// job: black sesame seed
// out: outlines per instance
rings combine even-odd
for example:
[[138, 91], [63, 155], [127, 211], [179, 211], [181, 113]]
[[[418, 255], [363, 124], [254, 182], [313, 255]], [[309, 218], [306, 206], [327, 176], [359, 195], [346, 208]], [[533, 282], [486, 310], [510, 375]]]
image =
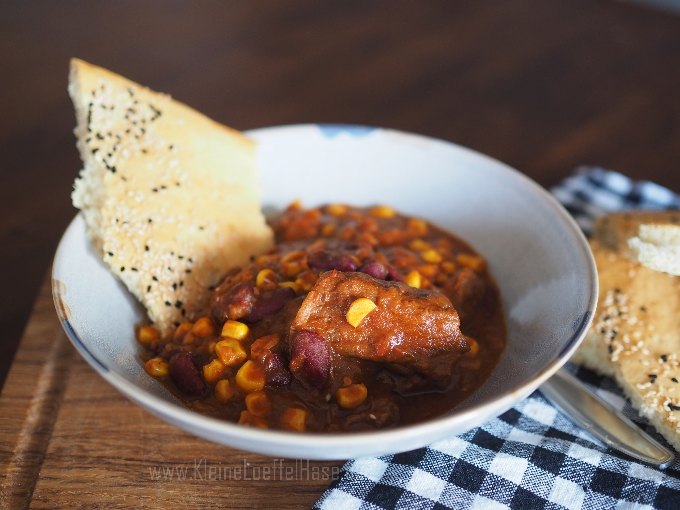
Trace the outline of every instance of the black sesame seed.
[[147, 150], [145, 149], [141, 149], [141, 151], [143, 154], [147, 154]]
[[168, 301], [165, 302], [166, 306], [173, 306], [171, 305], [173, 304]]
[[193, 259], [190, 257], [189, 259], [188, 257], [188, 262], [191, 263], [193, 263]]
[[149, 218], [148, 221], [148, 223], [151, 223], [152, 222], [152, 218]]
[[180, 281], [180, 285], [178, 286], [183, 287], [184, 283], [183, 281]]
[[669, 408], [674, 411], [676, 411], [680, 410], [680, 406], [674, 405], [670, 404], [672, 405], [669, 405]]
[[617, 294], [621, 292], [622, 291], [618, 288], [616, 288], [615, 290], [615, 294], [616, 292]]
[[183, 307], [181, 311], [182, 316], [185, 316], [186, 311]]
[[120, 270], [121, 272], [125, 271], [125, 267], [123, 266], [121, 266]]
[[112, 173], [116, 173], [116, 168], [114, 165], [112, 168], [111, 166], [111, 171]]
[[99, 149], [100, 148], [95, 148], [91, 150], [92, 154], [95, 154]]
[[191, 269], [188, 269], [184, 272], [188, 273], [191, 273]]
[[199, 230], [204, 230], [204, 227], [203, 226], [199, 226]]
[[131, 271], [137, 272], [138, 270], [137, 268], [133, 267], [132, 266]]
[[659, 376], [656, 374], [648, 374], [648, 378], [649, 377], [653, 379], [655, 379]]
[[664, 361], [662, 362], [667, 362], [667, 356], [666, 354], [663, 354], [659, 357]]
[[123, 181], [127, 181], [127, 178], [125, 176], [121, 176], [121, 178]]
[[611, 355], [613, 352], [613, 347], [610, 345], [608, 345], [608, 350]]
[[[255, 257], [256, 256], [252, 255], [250, 257], [250, 262], [254, 262], [255, 261]], [[604, 329], [600, 331], [602, 332], [603, 333], [604, 333]]]
[[675, 383], [678, 383], [678, 379], [674, 377], [670, 379]]
[[147, 244], [145, 247], [146, 252], [147, 251], [149, 251], [149, 247]]
[[157, 277], [153, 276], [152, 275], [152, 279], [155, 281], [158, 281]]
[[150, 292], [151, 288], [151, 286], [150, 284], [147, 288], [147, 292]]
[[[600, 330], [601, 335], [606, 333], [606, 331], [604, 328]], [[251, 256], [251, 262], [254, 262], [255, 258]]]
[[171, 267], [169, 266], [167, 267], [168, 271], [172, 271]]
[[153, 188], [152, 190], [155, 194], [156, 192], [157, 194], [158, 190], [157, 188]]
[[173, 283], [173, 290], [176, 290], [177, 288], [177, 283]]
[[645, 312], [647, 311], [646, 307], [642, 306], [640, 308], [641, 311]]
[[180, 259], [183, 259], [185, 257], [182, 255], [178, 255], [179, 260]]
[[110, 256], [113, 256], [113, 252], [108, 252], [109, 257]]
[[175, 145], [170, 145], [169, 148], [169, 150], [173, 150], [174, 146]]

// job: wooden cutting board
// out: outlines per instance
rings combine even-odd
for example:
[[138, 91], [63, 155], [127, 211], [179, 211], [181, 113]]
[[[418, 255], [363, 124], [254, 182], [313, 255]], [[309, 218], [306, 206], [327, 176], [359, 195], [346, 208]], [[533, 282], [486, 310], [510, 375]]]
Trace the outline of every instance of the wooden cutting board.
[[48, 279], [43, 285], [0, 397], [0, 508], [221, 508], [310, 508], [337, 474], [343, 461], [314, 461], [274, 458], [210, 443], [163, 422], [129, 401], [96, 374], [74, 350], [62, 329], [55, 312]]

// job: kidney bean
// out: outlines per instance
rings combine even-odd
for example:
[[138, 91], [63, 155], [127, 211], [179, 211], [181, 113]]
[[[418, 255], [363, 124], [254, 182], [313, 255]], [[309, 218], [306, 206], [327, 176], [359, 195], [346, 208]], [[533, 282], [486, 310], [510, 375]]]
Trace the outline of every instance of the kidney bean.
[[337, 270], [345, 272], [352, 272], [357, 270], [358, 266], [355, 260], [350, 256], [345, 254], [341, 255], [333, 255], [327, 252], [321, 251], [308, 255], [307, 262], [310, 267], [324, 271], [331, 270]]
[[275, 353], [268, 353], [264, 359], [265, 372], [267, 385], [279, 388], [289, 386], [291, 382], [291, 375], [289, 371], [286, 367], [285, 359], [282, 355]]
[[187, 352], [180, 352], [173, 355], [169, 361], [169, 368], [170, 376], [180, 392], [192, 397], [196, 397], [204, 394], [207, 389], [207, 385], [201, 376], [198, 370], [194, 364], [190, 356]]
[[291, 358], [289, 367], [294, 376], [303, 386], [319, 390], [325, 385], [330, 375], [331, 364], [330, 349], [323, 337], [311, 331], [302, 330], [296, 333], [292, 341], [291, 350]]
[[289, 287], [284, 287], [275, 290], [269, 297], [259, 299], [254, 305], [247, 316], [243, 319], [251, 323], [258, 322], [267, 316], [278, 312], [283, 309], [287, 302], [296, 297], [295, 291]]
[[397, 269], [392, 266], [388, 265], [386, 267], [388, 275], [386, 279], [389, 281], [390, 280], [397, 281], [403, 283], [405, 283], [404, 277], [399, 273]]
[[365, 263], [359, 268], [359, 272], [367, 274], [377, 279], [385, 280], [388, 275], [388, 271], [384, 264], [372, 260]]

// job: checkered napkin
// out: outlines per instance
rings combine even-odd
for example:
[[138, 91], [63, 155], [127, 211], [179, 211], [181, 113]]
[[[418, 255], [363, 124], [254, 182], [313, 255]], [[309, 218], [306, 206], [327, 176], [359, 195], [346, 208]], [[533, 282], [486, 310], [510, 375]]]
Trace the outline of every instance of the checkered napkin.
[[[571, 509], [680, 509], [680, 460], [662, 471], [617, 452], [590, 435], [550, 404], [537, 390], [507, 412], [476, 429], [417, 450], [374, 458], [361, 458], [347, 462], [334, 482], [315, 505], [314, 509]], [[680, 197], [652, 182], [634, 182], [621, 174], [597, 168], [581, 168], [551, 192], [571, 213], [586, 233], [590, 233], [593, 218], [605, 213], [634, 208], [659, 209], [680, 208]], [[652, 436], [664, 442], [651, 426], [635, 412], [614, 382], [582, 367], [568, 364], [567, 368]]]

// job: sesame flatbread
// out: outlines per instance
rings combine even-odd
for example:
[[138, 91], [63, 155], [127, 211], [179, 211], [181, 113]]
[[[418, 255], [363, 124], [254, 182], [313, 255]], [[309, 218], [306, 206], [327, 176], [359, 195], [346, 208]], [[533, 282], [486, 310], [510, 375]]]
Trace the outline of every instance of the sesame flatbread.
[[166, 95], [155, 92], [99, 67], [74, 59], [71, 63], [69, 90], [77, 115], [76, 138], [84, 167], [74, 185], [73, 204], [82, 211], [89, 237], [108, 267], [146, 307], [149, 317], [166, 336], [177, 323], [192, 319], [206, 304], [211, 287], [217, 284], [229, 269], [246, 263], [250, 257], [267, 251], [273, 245], [273, 236], [260, 210], [260, 190], [257, 173], [255, 143], [236, 131], [219, 124]]
[[680, 278], [666, 273], [653, 270], [628, 257], [625, 246], [621, 243], [622, 250], [614, 250], [598, 240], [590, 241], [597, 266], [600, 289], [597, 312], [591, 328], [571, 361], [582, 364], [604, 375], [613, 376], [635, 408], [646, 417], [676, 450], [680, 450]]

